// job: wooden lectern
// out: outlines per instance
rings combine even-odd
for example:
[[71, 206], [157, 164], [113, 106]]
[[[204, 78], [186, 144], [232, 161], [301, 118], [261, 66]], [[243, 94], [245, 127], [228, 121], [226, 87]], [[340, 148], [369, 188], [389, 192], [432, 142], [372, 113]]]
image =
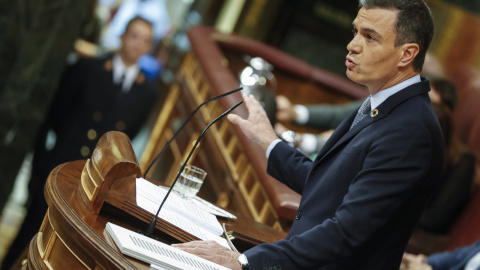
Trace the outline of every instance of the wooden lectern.
[[[124, 133], [112, 131], [101, 137], [90, 159], [71, 162], [59, 165], [50, 173], [44, 191], [46, 200], [49, 207], [42, 225], [38, 233], [31, 241], [26, 262], [21, 269], [150, 269], [149, 265], [120, 253], [114, 243], [104, 232], [106, 222], [111, 222], [134, 231], [144, 230], [154, 215], [137, 206], [135, 198], [135, 179], [142, 174], [128, 137]], [[225, 221], [227, 230], [233, 230], [239, 237], [235, 240], [237, 248], [246, 249], [257, 243], [264, 242], [271, 242], [285, 238], [285, 234], [264, 225], [240, 217], [234, 221]], [[164, 243], [181, 242], [181, 234], [159, 219], [156, 225], [155, 236]]]

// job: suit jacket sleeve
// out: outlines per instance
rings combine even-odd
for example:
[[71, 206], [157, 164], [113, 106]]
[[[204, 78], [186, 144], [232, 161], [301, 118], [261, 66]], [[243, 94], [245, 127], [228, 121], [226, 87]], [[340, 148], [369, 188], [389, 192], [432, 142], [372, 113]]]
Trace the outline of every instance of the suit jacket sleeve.
[[477, 242], [470, 246], [458, 248], [452, 251], [448, 252], [437, 253], [428, 257], [427, 263], [432, 266], [433, 270], [452, 270], [459, 269], [457, 270], [463, 269], [468, 261], [478, 252], [480, 252], [480, 241]]
[[[348, 164], [343, 171], [336, 171], [335, 177], [341, 178], [349, 173], [344, 171], [353, 170], [355, 175], [341, 204], [334, 212], [333, 216], [305, 231], [288, 239], [269, 244], [261, 244], [245, 252], [250, 264], [250, 270], [262, 269], [266, 265], [281, 265], [283, 269], [309, 269], [340, 262], [342, 258], [349, 257], [378, 231], [384, 229], [387, 222], [393, 223], [398, 222], [393, 217], [399, 211], [406, 211], [405, 201], [410, 200], [413, 194], [424, 187], [432, 166], [432, 152], [431, 130], [419, 122], [398, 117], [394, 124], [391, 120], [382, 131], [366, 130], [367, 136], [357, 136], [359, 141], [356, 148], [343, 149], [341, 163]], [[317, 181], [325, 171], [317, 172], [315, 169], [305, 174], [305, 167], [310, 164], [293, 151], [286, 153], [287, 149], [282, 145], [276, 145], [269, 158], [268, 170], [274, 177], [300, 189], [305, 186], [305, 175], [308, 175], [308, 181]], [[308, 207], [322, 207], [322, 198], [318, 198], [318, 204]], [[405, 216], [401, 218], [417, 219], [418, 215]], [[298, 177], [295, 166], [299, 166], [300, 170]]]
[[364, 100], [365, 99], [354, 101], [341, 105], [329, 105], [325, 104], [315, 105], [306, 106], [309, 113], [309, 119], [305, 125], [315, 128], [326, 129], [335, 129], [352, 111], [356, 110], [360, 107]]
[[[268, 162], [267, 173], [268, 173], [275, 178], [285, 184], [297, 193], [302, 194], [307, 177], [313, 161], [296, 149], [283, 142], [279, 142], [273, 149]], [[281, 166], [276, 166], [277, 164], [281, 164]]]

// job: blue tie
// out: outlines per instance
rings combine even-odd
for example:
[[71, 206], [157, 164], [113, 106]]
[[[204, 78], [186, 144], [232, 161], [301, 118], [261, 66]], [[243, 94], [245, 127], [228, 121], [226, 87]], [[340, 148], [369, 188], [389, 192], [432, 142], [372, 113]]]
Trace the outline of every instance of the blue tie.
[[368, 115], [371, 110], [370, 95], [363, 103], [360, 108], [359, 108], [354, 120], [350, 128], [351, 129], [367, 115]]

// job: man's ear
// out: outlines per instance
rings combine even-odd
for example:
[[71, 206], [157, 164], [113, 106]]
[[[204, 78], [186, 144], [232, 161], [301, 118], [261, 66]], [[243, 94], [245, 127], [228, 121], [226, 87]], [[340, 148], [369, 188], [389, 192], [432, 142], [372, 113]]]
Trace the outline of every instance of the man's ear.
[[418, 44], [414, 43], [408, 43], [403, 45], [402, 46], [401, 54], [402, 53], [399, 63], [399, 67], [405, 67], [411, 64], [419, 52], [419, 48]]

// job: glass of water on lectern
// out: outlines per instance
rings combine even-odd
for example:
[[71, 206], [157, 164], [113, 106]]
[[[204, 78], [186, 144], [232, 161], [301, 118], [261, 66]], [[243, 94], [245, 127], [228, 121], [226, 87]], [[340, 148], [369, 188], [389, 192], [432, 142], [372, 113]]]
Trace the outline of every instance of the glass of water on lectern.
[[173, 189], [174, 192], [185, 199], [189, 199], [193, 198], [197, 194], [200, 189], [207, 174], [205, 171], [191, 164], [187, 164], [182, 172], [179, 177]]

